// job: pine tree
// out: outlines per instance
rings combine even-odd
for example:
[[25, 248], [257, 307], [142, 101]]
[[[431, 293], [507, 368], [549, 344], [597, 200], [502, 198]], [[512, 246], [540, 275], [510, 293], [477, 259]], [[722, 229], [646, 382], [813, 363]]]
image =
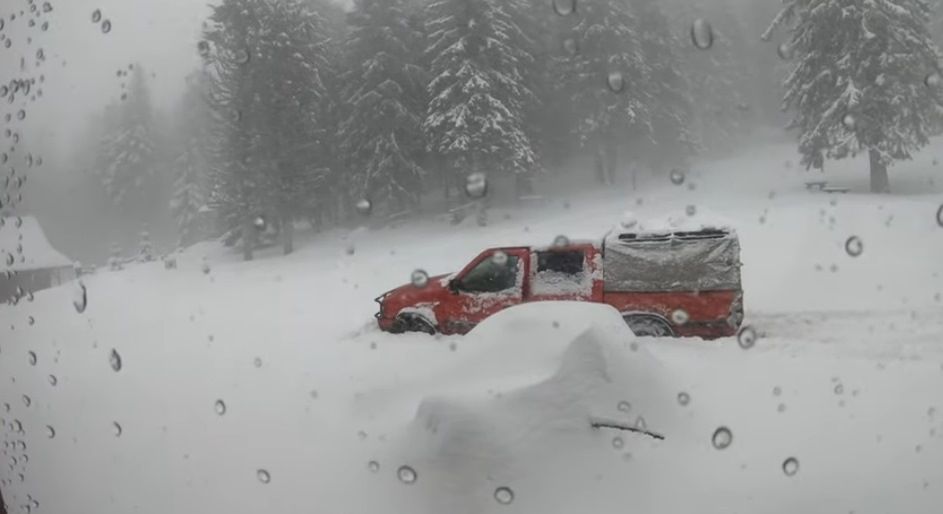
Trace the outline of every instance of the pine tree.
[[644, 58], [641, 52], [638, 22], [631, 12], [627, 0], [600, 0], [579, 3], [578, 19], [569, 33], [567, 44], [576, 50], [565, 56], [559, 67], [559, 80], [570, 93], [574, 110], [578, 120], [575, 130], [582, 145], [592, 150], [595, 155], [597, 178], [604, 183], [612, 183], [619, 164], [619, 150], [624, 141], [644, 136], [647, 131], [645, 124], [650, 117], [651, 100], [644, 89], [638, 86], [645, 82]]
[[424, 172], [421, 165], [424, 147], [421, 126], [425, 104], [425, 74], [416, 61], [417, 47], [421, 37], [409, 26], [405, 0], [357, 0], [348, 20], [352, 28], [347, 44], [350, 71], [344, 76], [348, 85], [345, 96], [352, 109], [342, 128], [344, 153], [348, 156], [349, 167], [356, 175], [358, 197], [370, 199], [375, 205], [382, 202], [399, 209], [418, 206]]
[[99, 158], [100, 165], [99, 172], [105, 190], [118, 207], [139, 209], [141, 202], [150, 203], [146, 190], [155, 176], [157, 164], [154, 121], [146, 81], [146, 74], [139, 64], [133, 68], [127, 94], [122, 104], [110, 107], [106, 116], [108, 129], [103, 137]]
[[433, 0], [425, 9], [426, 27], [429, 45], [425, 52], [430, 60], [431, 81], [428, 90], [431, 98], [423, 125], [429, 148], [451, 167], [451, 171], [494, 172], [517, 174], [530, 172], [538, 166], [537, 158], [527, 131], [525, 106], [533, 95], [523, 71], [532, 63], [532, 56], [516, 45], [524, 36], [507, 9], [505, 0]]
[[200, 235], [198, 231], [200, 212], [207, 204], [208, 159], [207, 150], [209, 143], [207, 133], [210, 114], [206, 106], [204, 95], [207, 77], [201, 73], [193, 73], [187, 78], [188, 86], [178, 109], [176, 134], [181, 138], [177, 143], [178, 155], [173, 163], [175, 177], [170, 207], [178, 227], [179, 244], [184, 247], [197, 241]]
[[792, 127], [799, 129], [799, 148], [804, 166], [822, 169], [825, 159], [842, 159], [865, 151], [869, 154], [872, 192], [885, 193], [890, 191], [887, 167], [895, 161], [910, 158], [912, 153], [928, 144], [928, 132], [941, 113], [939, 81], [930, 78], [939, 76], [939, 51], [930, 38], [928, 26], [930, 12], [928, 0], [875, 0], [866, 4], [853, 0], [784, 0], [784, 8], [773, 22], [763, 39], [779, 24], [788, 23], [791, 28], [790, 46], [796, 62], [794, 69], [785, 81], [786, 93], [783, 104], [794, 112]]

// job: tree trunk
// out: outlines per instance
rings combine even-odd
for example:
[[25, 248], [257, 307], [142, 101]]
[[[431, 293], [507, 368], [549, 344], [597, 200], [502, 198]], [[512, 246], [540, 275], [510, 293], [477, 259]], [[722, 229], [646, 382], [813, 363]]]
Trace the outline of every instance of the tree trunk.
[[604, 184], [606, 183], [605, 172], [605, 166], [604, 151], [601, 144], [596, 150], [594, 157], [594, 162], [596, 177], [599, 183]]
[[293, 223], [291, 216], [283, 215], [281, 219], [281, 225], [283, 249], [283, 254], [288, 255], [292, 253], [294, 248], [293, 245]]
[[254, 234], [255, 228], [251, 216], [246, 215], [244, 218], [241, 231], [242, 233], [243, 255], [244, 262], [253, 260], [254, 239]]
[[869, 151], [870, 163], [870, 176], [871, 192], [881, 194], [890, 193], [889, 179], [886, 165], [881, 160], [878, 152], [873, 149]]
[[615, 178], [618, 167], [619, 153], [619, 148], [615, 141], [609, 140], [606, 145], [606, 183], [612, 186], [615, 182]]

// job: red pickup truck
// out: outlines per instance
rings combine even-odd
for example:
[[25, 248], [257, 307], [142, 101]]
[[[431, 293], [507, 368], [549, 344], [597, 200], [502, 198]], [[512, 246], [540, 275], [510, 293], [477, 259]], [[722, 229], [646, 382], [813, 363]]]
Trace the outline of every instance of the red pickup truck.
[[381, 305], [376, 317], [382, 330], [394, 333], [413, 332], [464, 334], [486, 318], [506, 308], [526, 302], [553, 301], [584, 301], [610, 304], [620, 312], [633, 332], [639, 336], [694, 336], [710, 339], [735, 335], [743, 321], [743, 296], [741, 287], [739, 239], [731, 229], [698, 228], [694, 230], [619, 231], [611, 233], [598, 242], [578, 242], [560, 241], [546, 248], [522, 247], [493, 248], [483, 252], [458, 273], [433, 277], [417, 285], [409, 284], [390, 291], [375, 300]]

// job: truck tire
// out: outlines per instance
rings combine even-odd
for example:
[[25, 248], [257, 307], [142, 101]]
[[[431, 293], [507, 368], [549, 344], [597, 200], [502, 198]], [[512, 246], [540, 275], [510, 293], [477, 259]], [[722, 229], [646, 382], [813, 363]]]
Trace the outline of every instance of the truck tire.
[[638, 337], [673, 337], [674, 333], [669, 324], [664, 320], [652, 315], [630, 315], [624, 317], [625, 321], [633, 333]]
[[412, 332], [425, 333], [431, 335], [435, 335], [437, 331], [434, 325], [421, 316], [413, 314], [401, 314], [395, 320], [392, 332], [398, 334]]

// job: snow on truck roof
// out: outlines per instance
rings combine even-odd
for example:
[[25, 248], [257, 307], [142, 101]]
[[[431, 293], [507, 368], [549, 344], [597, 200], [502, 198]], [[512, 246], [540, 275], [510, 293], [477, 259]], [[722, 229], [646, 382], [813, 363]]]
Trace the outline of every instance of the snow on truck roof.
[[[25, 271], [50, 268], [71, 267], [73, 263], [50, 244], [37, 220], [30, 215], [20, 217], [4, 217], [0, 232], [0, 254], [3, 260], [0, 269], [11, 269], [15, 271]], [[15, 257], [12, 266], [6, 267], [8, 254]], [[22, 261], [20, 257], [20, 246], [22, 250]]]

